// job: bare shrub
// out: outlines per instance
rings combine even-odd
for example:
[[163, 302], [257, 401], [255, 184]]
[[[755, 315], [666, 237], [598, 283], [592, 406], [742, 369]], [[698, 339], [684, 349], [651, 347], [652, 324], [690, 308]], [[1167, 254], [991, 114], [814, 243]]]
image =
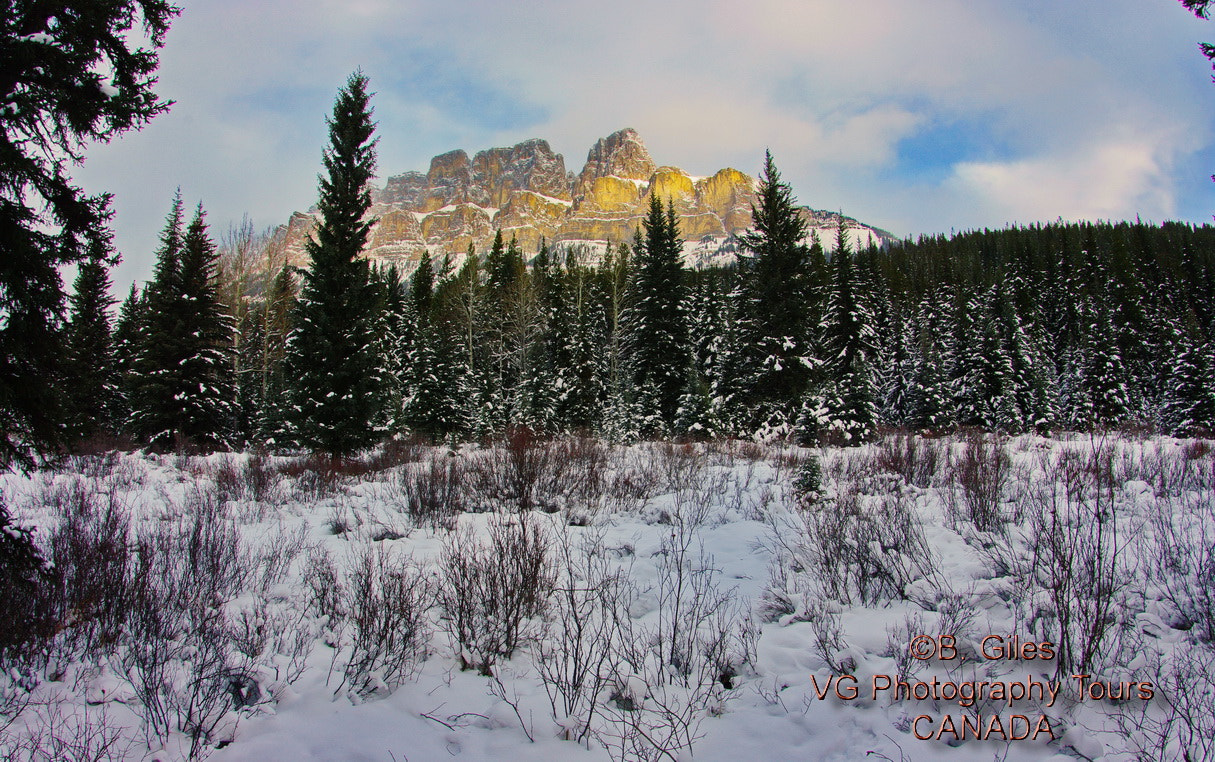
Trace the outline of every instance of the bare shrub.
[[426, 612], [433, 605], [434, 589], [432, 577], [410, 558], [392, 558], [391, 554], [378, 547], [368, 547], [355, 560], [347, 575], [345, 609], [349, 614], [351, 646], [342, 681], [338, 688], [360, 698], [379, 693], [389, 693], [411, 676], [425, 655], [430, 636]]
[[557, 531], [554, 552], [558, 572], [550, 614], [543, 637], [537, 639], [536, 664], [550, 702], [553, 718], [562, 727], [564, 739], [585, 742], [594, 731], [603, 696], [612, 680], [611, 662], [617, 646], [616, 610], [624, 580], [621, 572], [610, 569], [599, 533], [586, 535], [577, 543], [566, 528]]
[[474, 492], [486, 507], [509, 505], [521, 512], [537, 508], [556, 510], [551, 487], [556, 461], [549, 442], [540, 438], [527, 426], [513, 426], [508, 428], [502, 440], [496, 443], [472, 462], [472, 484]]
[[[894, 659], [895, 665], [893, 672], [908, 682], [919, 673], [923, 666], [923, 662], [912, 655], [910, 644], [913, 638], [931, 631], [923, 616], [917, 612], [906, 615], [901, 623], [887, 628], [887, 641], [886, 650], [883, 655]], [[941, 628], [937, 631], [944, 634], [954, 634]]]
[[281, 524], [269, 536], [269, 541], [260, 548], [252, 558], [258, 591], [264, 594], [271, 588], [284, 582], [288, 576], [292, 565], [306, 547], [307, 529], [302, 523], [291, 531]]
[[1121, 703], [1111, 714], [1124, 750], [1120, 757], [1141, 762], [1187, 762], [1215, 759], [1215, 651], [1206, 644], [1186, 638], [1167, 647], [1155, 632], [1142, 632], [1135, 646], [1137, 664], [1129, 679], [1147, 683], [1154, 694], [1152, 700], [1134, 700]]
[[731, 627], [725, 625], [731, 619], [741, 620], [733, 591], [722, 592], [716, 583], [721, 574], [699, 544], [694, 547], [694, 524], [677, 525], [660, 546], [661, 559], [655, 593], [657, 597], [657, 629], [652, 640], [652, 648], [662, 664], [684, 683], [703, 679], [711, 671], [710, 679], [730, 684], [742, 666], [731, 652]]
[[298, 499], [316, 502], [331, 496], [337, 492], [341, 483], [342, 471], [341, 464], [322, 454], [313, 454], [303, 457], [290, 460], [280, 465], [277, 469], [278, 474], [288, 479], [292, 489]]
[[454, 526], [458, 515], [464, 508], [467, 477], [463, 462], [459, 458], [435, 456], [422, 462], [409, 465], [398, 472], [395, 481], [400, 491], [405, 508], [416, 524], [451, 530]]
[[947, 460], [938, 441], [902, 431], [888, 433], [877, 445], [876, 463], [880, 468], [901, 477], [905, 483], [924, 488], [929, 487]]
[[980, 432], [973, 432], [967, 435], [961, 455], [951, 466], [950, 473], [953, 482], [961, 491], [961, 502], [960, 507], [953, 491], [949, 490], [946, 495], [946, 503], [955, 521], [966, 518], [981, 532], [998, 532], [1007, 518], [1002, 510], [1002, 505], [1012, 472], [1005, 440], [998, 435], [986, 435]]
[[551, 445], [553, 451], [554, 475], [550, 487], [556, 498], [561, 501], [571, 523], [586, 524], [602, 502], [608, 484], [611, 453], [606, 445], [593, 437], [572, 435], [555, 440]]
[[467, 526], [455, 530], [444, 544], [440, 559], [441, 577], [439, 599], [444, 615], [444, 625], [459, 649], [458, 657], [463, 669], [476, 669], [488, 676], [499, 658], [509, 658], [520, 644], [534, 634], [534, 626], [528, 622], [544, 610], [555, 581], [549, 562], [549, 538], [530, 513], [513, 516], [494, 515], [489, 521], [487, 542], [481, 542]]
[[1188, 493], [1181, 498], [1159, 500], [1150, 518], [1151, 534], [1145, 545], [1145, 555], [1149, 560], [1149, 574], [1156, 587], [1173, 608], [1176, 619], [1172, 624], [1176, 629], [1189, 630], [1203, 643], [1215, 643], [1215, 493]]
[[835, 496], [812, 505], [800, 513], [802, 542], [787, 546], [796, 557], [804, 558], [804, 568], [814, 571], [821, 581], [823, 592], [832, 599], [848, 604], [855, 602], [868, 605], [892, 598], [907, 599], [907, 585], [919, 579], [936, 577], [937, 563], [927, 541], [922, 525], [914, 515], [906, 495], [898, 493], [876, 498], [858, 495], [852, 485], [846, 483]]
[[425, 438], [415, 435], [411, 435], [387, 440], [365, 457], [365, 461], [369, 470], [373, 472], [381, 472], [404, 465], [418, 462], [424, 457], [429, 445]]
[[1153, 446], [1129, 448], [1118, 453], [1114, 467], [1120, 482], [1124, 483], [1132, 480], [1146, 482], [1158, 498], [1170, 499], [1180, 497], [1187, 492], [1215, 489], [1215, 460], [1201, 456], [1203, 448], [1192, 443], [1181, 448], [1179, 452], [1169, 452], [1158, 442]]
[[314, 615], [324, 618], [326, 626], [335, 632], [339, 629], [345, 617], [345, 591], [332, 558], [323, 547], [315, 547], [310, 551], [304, 572], [304, 582], [309, 591], [309, 609]]
[[70, 713], [64, 709], [63, 701], [51, 701], [31, 710], [32, 715], [26, 723], [26, 732], [10, 739], [0, 738], [0, 755], [10, 762], [120, 762], [126, 761], [132, 740], [114, 723], [106, 709], [74, 708]]
[[656, 443], [653, 447], [653, 452], [660, 479], [660, 485], [663, 491], [670, 492], [695, 489], [703, 476], [706, 464], [704, 454], [694, 443], [674, 443], [665, 441]]
[[1094, 441], [1091, 450], [1083, 456], [1062, 454], [1053, 459], [1045, 458], [1041, 466], [1042, 477], [1026, 494], [1029, 523], [1028, 550], [1019, 568], [1014, 569], [1022, 589], [1044, 589], [1048, 605], [1032, 612], [1027, 623], [1057, 647], [1057, 674], [1095, 673], [1114, 664], [1121, 654], [1116, 641], [1123, 594], [1129, 585], [1124, 559], [1128, 544], [1120, 536], [1118, 504], [1116, 498], [1112, 448], [1105, 441]]
[[87, 488], [84, 480], [74, 480], [70, 488], [71, 498], [60, 508], [63, 512], [49, 540], [50, 559], [57, 572], [55, 611], [64, 644], [73, 652], [94, 658], [115, 648], [124, 629], [130, 604], [129, 583], [131, 569], [129, 548], [130, 521], [125, 508], [115, 495], [101, 495]]
[[138, 699], [149, 743], [166, 740], [174, 728], [190, 740], [189, 757], [199, 757], [215, 739], [214, 734], [234, 706], [231, 685], [252, 679], [240, 673], [223, 607], [244, 589], [251, 565], [241, 548], [239, 535], [214, 493], [196, 489], [188, 495], [185, 520], [179, 526], [169, 525], [139, 539], [136, 546], [136, 565], [131, 587], [130, 637], [122, 659]]
[[733, 590], [723, 592], [718, 585], [720, 573], [701, 549], [693, 553], [694, 535], [691, 525], [675, 525], [659, 551], [656, 623], [641, 625], [629, 615], [638, 591], [631, 585], [625, 586], [616, 601], [617, 650], [610, 699], [601, 706], [606, 725], [597, 735], [615, 759], [677, 759], [687, 754], [700, 736], [700, 724], [709, 713], [723, 712], [724, 703], [737, 691], [736, 677], [754, 658], [758, 631], [738, 605]]
[[237, 501], [244, 498], [244, 485], [241, 476], [241, 467], [235, 455], [222, 455], [210, 466], [210, 474], [215, 486], [218, 499], [225, 502], [230, 501]]
[[352, 528], [351, 519], [345, 505], [334, 505], [331, 510], [325, 524], [330, 534], [337, 536], [342, 536], [347, 534]]
[[832, 672], [837, 675], [849, 675], [854, 673], [857, 665], [854, 658], [847, 654], [847, 647], [843, 637], [844, 633], [838, 611], [826, 601], [816, 601], [810, 604], [805, 620], [810, 624], [813, 637], [812, 646], [815, 654], [819, 656]]
[[624, 512], [635, 512], [659, 492], [660, 478], [652, 459], [639, 448], [630, 448], [623, 451], [607, 481], [605, 499], [608, 506], [613, 510]]

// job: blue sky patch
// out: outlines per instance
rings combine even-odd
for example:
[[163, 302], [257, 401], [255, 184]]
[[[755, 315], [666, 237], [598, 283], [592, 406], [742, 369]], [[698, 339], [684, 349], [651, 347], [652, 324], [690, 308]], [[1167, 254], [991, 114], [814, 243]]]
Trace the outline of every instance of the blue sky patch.
[[958, 163], [972, 161], [1001, 161], [1015, 158], [1015, 153], [1012, 146], [996, 134], [988, 120], [969, 118], [954, 120], [941, 120], [928, 123], [912, 135], [900, 141], [897, 146], [896, 162], [883, 174], [888, 177], [936, 184], [946, 179]]

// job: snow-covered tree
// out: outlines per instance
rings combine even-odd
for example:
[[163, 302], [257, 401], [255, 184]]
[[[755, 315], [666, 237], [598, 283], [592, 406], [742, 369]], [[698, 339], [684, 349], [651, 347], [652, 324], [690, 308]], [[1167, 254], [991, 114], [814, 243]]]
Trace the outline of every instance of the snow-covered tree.
[[689, 356], [688, 330], [683, 305], [686, 289], [681, 240], [673, 206], [665, 205], [652, 195], [648, 214], [642, 224], [644, 234], [634, 252], [626, 308], [622, 316], [623, 352], [630, 382], [637, 393], [635, 400], [642, 405], [646, 415], [668, 427], [673, 422], [684, 385]]
[[299, 443], [335, 457], [348, 456], [376, 442], [385, 433], [373, 424], [383, 405], [383, 371], [377, 338], [383, 293], [372, 279], [368, 262], [360, 257], [372, 222], [363, 219], [371, 204], [368, 185], [374, 171], [375, 145], [366, 76], [356, 72], [339, 92], [329, 124], [329, 146], [323, 157], [326, 174], [320, 179], [320, 225], [305, 246], [313, 265], [303, 274], [303, 285], [294, 316], [294, 329], [288, 345], [287, 374], [290, 384], [290, 418]]

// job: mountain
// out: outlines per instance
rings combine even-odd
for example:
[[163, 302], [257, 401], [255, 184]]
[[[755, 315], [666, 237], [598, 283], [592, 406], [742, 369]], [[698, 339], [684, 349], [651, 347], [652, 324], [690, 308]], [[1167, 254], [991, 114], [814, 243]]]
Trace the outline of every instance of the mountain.
[[[377, 262], [395, 262], [403, 272], [410, 273], [425, 250], [438, 259], [448, 254], [457, 267], [471, 242], [480, 253], [487, 250], [499, 228], [507, 240], [515, 235], [528, 258], [538, 251], [542, 237], [552, 245], [583, 244], [600, 254], [610, 244], [630, 242], [647, 210], [651, 193], [674, 202], [690, 266], [730, 263], [738, 250], [736, 235], [751, 226], [751, 205], [756, 202], [756, 179], [733, 168], [724, 168], [709, 177], [693, 177], [678, 167], [657, 165], [635, 130], [622, 129], [596, 142], [577, 176], [567, 170], [562, 155], [554, 153], [545, 139], [530, 139], [512, 147], [483, 150], [471, 158], [461, 149], [433, 157], [428, 172], [409, 172], [388, 177], [383, 188], [372, 188], [373, 205], [368, 214], [375, 219], [365, 255]], [[852, 229], [852, 240], [863, 245], [893, 241], [893, 235], [832, 212], [802, 208], [802, 214], [828, 247], [842, 218]], [[277, 230], [272, 244], [278, 256], [294, 264], [305, 265], [304, 240], [315, 229], [318, 213], [314, 210], [294, 213], [288, 223]]]

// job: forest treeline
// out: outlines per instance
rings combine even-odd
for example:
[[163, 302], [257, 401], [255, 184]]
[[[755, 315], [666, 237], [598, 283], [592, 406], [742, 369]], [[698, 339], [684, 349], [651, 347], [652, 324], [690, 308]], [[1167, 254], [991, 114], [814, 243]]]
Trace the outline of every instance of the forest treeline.
[[[490, 252], [469, 256], [458, 270], [425, 257], [408, 280], [391, 267], [369, 270], [375, 317], [375, 364], [358, 372], [378, 378], [366, 426], [378, 438], [411, 431], [433, 436], [480, 437], [516, 424], [546, 431], [593, 430], [612, 438], [799, 433], [804, 440], [863, 441], [879, 426], [937, 430], [971, 425], [1009, 432], [1146, 423], [1180, 435], [1215, 427], [1215, 357], [1211, 356], [1214, 230], [1180, 223], [1055, 223], [927, 238], [880, 249], [850, 250], [846, 229], [830, 256], [817, 241], [802, 252], [800, 267], [766, 273], [756, 253], [732, 267], [689, 270], [669, 256], [664, 272], [656, 234], [593, 257], [586, 247], [543, 248], [531, 257], [499, 236]], [[84, 266], [73, 302], [72, 334], [94, 333], [77, 363], [95, 365], [96, 380], [74, 386], [82, 393], [83, 435], [124, 433], [143, 445], [294, 446], [291, 381], [284, 371], [298, 300], [300, 274], [285, 266], [266, 279], [264, 267], [219, 254], [198, 218], [183, 234], [179, 199], [167, 223], [154, 280], [127, 295], [109, 342], [104, 276]], [[664, 228], [669, 219], [659, 206], [646, 225]]]
[[342, 456], [397, 434], [476, 439], [520, 425], [542, 433], [584, 429], [621, 442], [642, 437], [793, 436], [805, 443], [857, 444], [883, 426], [938, 431], [965, 426], [1013, 433], [1141, 424], [1178, 435], [1215, 429], [1215, 355], [1212, 343], [1215, 228], [1178, 223], [1053, 223], [922, 238], [884, 247], [855, 248], [842, 226], [829, 247], [810, 235], [770, 154], [765, 161], [752, 230], [741, 236], [736, 264], [693, 271], [684, 266], [677, 217], [669, 201], [655, 197], [633, 242], [594, 252], [584, 245], [545, 245], [527, 253], [503, 230], [487, 252], [470, 251], [459, 265], [425, 256], [406, 279], [394, 266], [374, 267], [358, 256], [366, 239], [367, 186], [375, 159], [365, 78], [355, 76], [338, 97], [321, 190], [322, 225], [308, 245], [309, 269], [277, 264], [247, 227], [216, 245], [200, 205], [188, 224], [180, 195], [171, 202], [151, 282], [131, 289], [111, 327], [109, 282], [101, 261], [81, 266], [67, 330], [76, 441], [119, 435], [157, 448], [302, 447]]

